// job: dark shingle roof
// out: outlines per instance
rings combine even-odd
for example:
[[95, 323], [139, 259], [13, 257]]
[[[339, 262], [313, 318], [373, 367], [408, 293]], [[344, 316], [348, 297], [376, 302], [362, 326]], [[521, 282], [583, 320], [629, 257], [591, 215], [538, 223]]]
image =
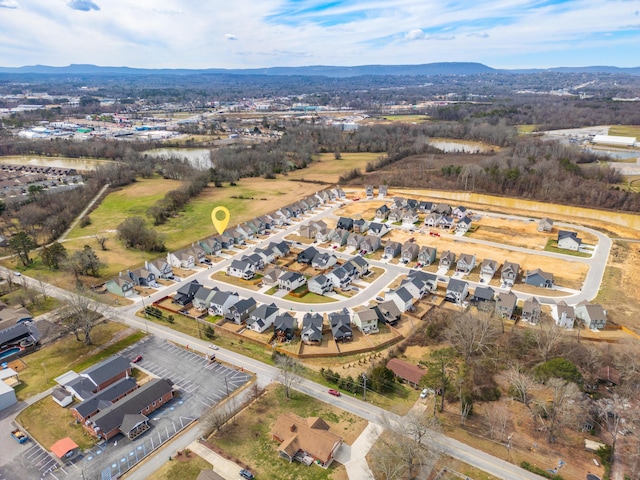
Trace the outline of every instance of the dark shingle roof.
[[131, 390], [137, 388], [136, 380], [132, 378], [125, 378], [118, 381], [101, 391], [93, 395], [74, 407], [73, 407], [83, 418], [101, 409], [100, 407], [103, 401], [107, 401], [109, 406], [122, 395]]
[[127, 359], [119, 355], [115, 355], [81, 372], [81, 374], [90, 378], [97, 386], [123, 373], [131, 368], [130, 363]]

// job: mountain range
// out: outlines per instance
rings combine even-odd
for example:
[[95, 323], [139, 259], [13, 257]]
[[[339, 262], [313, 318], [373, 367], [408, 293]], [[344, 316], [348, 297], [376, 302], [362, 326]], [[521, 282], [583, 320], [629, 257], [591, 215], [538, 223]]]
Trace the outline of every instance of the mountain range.
[[469, 75], [498, 73], [505, 74], [532, 74], [546, 72], [571, 73], [599, 73], [640, 75], [640, 67], [632, 67], [626, 68], [609, 66], [561, 67], [545, 69], [496, 69], [476, 62], [441, 62], [413, 65], [312, 66], [254, 68], [248, 69], [226, 69], [220, 68], [198, 69], [156, 69], [102, 66], [87, 64], [74, 64], [62, 67], [39, 65], [16, 67], [0, 67], [0, 74], [89, 75], [198, 75], [216, 74], [286, 76], [320, 76], [336, 78], [384, 75], [395, 76]]

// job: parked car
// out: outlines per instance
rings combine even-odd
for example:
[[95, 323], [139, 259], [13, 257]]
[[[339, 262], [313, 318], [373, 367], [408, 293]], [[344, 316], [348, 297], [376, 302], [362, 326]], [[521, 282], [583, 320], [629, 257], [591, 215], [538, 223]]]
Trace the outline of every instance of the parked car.
[[143, 357], [140, 355], [136, 356], [131, 362], [135, 364], [140, 362], [141, 360], [142, 362]]
[[428, 396], [429, 392], [429, 391], [426, 387], [425, 390], [424, 388], [420, 394], [420, 398], [422, 399], [424, 399]]
[[239, 473], [241, 477], [242, 477], [248, 480], [251, 480], [255, 478], [253, 474], [247, 470], [245, 469], [241, 469]]
[[340, 397], [342, 393], [334, 389], [330, 389], [329, 388], [328, 393], [337, 397]]
[[214, 350], [218, 350], [219, 348], [218, 346], [213, 344], [209, 344], [209, 348], [210, 348]]
[[382, 297], [378, 296], [374, 298], [376, 299], [375, 300], [379, 302], [383, 302], [385, 300]]

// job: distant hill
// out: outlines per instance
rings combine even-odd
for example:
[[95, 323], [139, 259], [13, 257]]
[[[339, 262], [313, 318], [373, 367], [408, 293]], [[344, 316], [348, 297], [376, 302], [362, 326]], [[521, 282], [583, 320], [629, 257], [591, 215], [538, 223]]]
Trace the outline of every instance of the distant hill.
[[87, 64], [74, 64], [62, 67], [39, 65], [16, 67], [0, 67], [0, 73], [10, 74], [111, 75], [192, 75], [215, 74], [256, 75], [279, 76], [320, 76], [337, 78], [380, 75], [397, 76], [467, 75], [494, 73], [518, 73], [522, 74], [548, 72], [571, 73], [616, 73], [636, 75], [640, 75], [640, 67], [624, 68], [609, 66], [561, 67], [546, 69], [495, 69], [480, 63], [468, 62], [442, 62], [414, 65], [373, 65], [351, 66], [324, 66], [276, 67], [249, 69], [224, 69], [220, 68], [202, 69], [153, 69], [122, 67], [106, 67]]

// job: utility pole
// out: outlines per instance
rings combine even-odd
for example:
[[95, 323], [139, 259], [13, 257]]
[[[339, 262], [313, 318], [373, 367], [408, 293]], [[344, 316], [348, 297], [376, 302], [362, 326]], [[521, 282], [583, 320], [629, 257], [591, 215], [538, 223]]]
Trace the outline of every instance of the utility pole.
[[367, 376], [364, 374], [362, 374], [363, 384], [363, 401], [366, 401], [366, 392], [367, 386], [366, 388]]

